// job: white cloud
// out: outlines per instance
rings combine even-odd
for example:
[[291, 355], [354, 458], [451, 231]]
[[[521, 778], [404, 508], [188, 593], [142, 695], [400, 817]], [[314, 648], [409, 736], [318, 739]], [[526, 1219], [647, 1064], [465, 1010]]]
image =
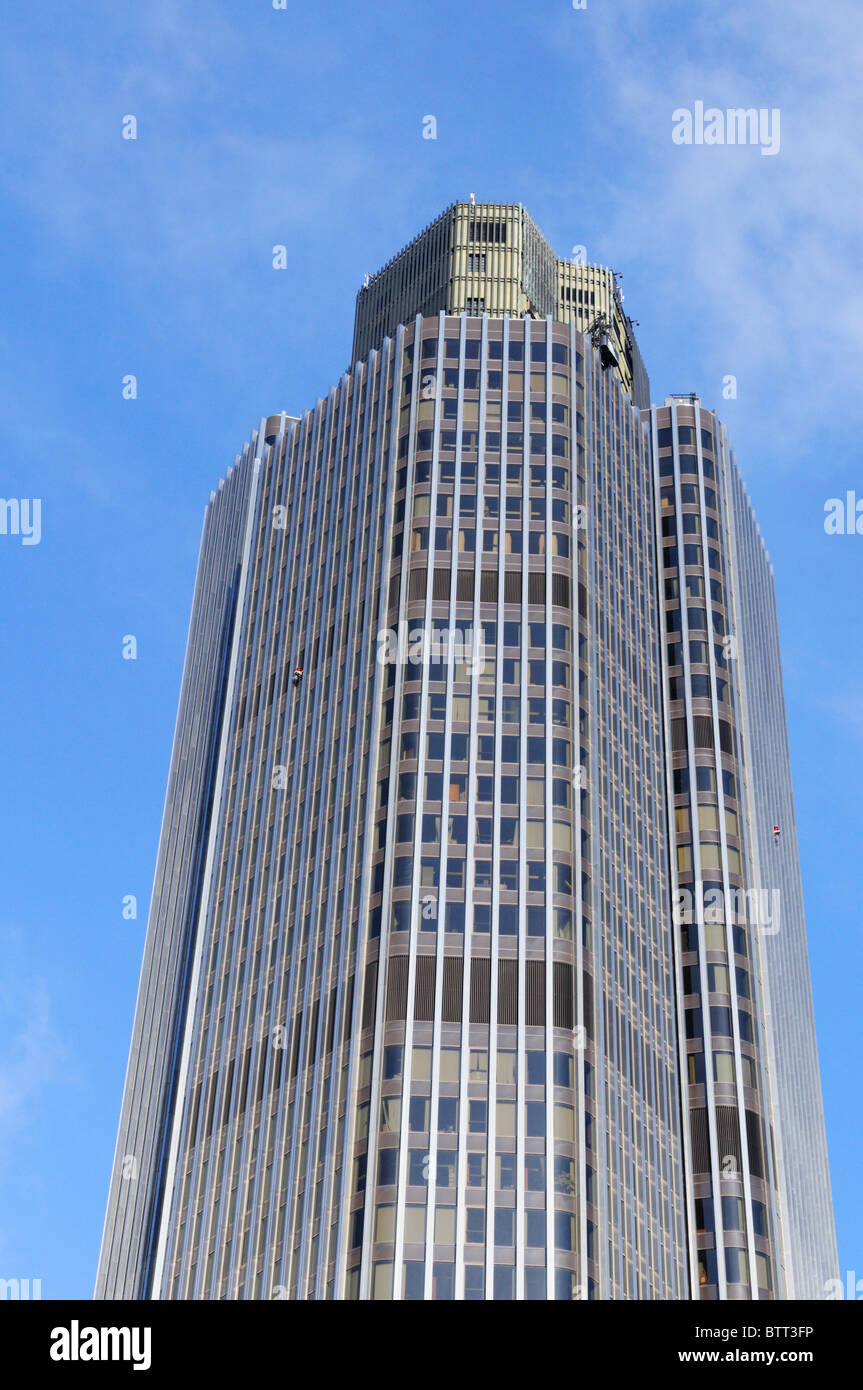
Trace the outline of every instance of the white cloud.
[[[593, 44], [604, 98], [592, 114], [611, 150], [609, 179], [615, 181], [614, 156], [623, 161], [623, 178], [605, 238], [619, 266], [632, 266], [653, 305], [633, 305], [643, 319], [679, 323], [681, 343], [705, 364], [717, 391], [709, 403], [729, 418], [718, 389], [725, 372], [737, 375], [741, 394], [733, 413], [755, 437], [789, 453], [813, 447], [826, 413], [841, 399], [847, 425], [862, 417], [859, 384], [863, 329], [860, 247], [863, 236], [863, 151], [859, 139], [863, 101], [863, 25], [856, 10], [838, 0], [769, 0], [757, 6], [735, 0], [678, 22], [680, 7], [623, 0], [555, 26], [554, 41], [563, 60], [571, 59], [576, 45]], [[697, 100], [720, 107], [780, 108], [781, 151], [767, 158], [755, 147], [678, 147], [671, 142], [672, 112]]]

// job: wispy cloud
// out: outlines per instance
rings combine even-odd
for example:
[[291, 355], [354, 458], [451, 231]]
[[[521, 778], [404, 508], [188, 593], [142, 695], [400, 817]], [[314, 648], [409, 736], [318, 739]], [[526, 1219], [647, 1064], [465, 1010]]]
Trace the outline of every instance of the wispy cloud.
[[49, 1087], [70, 1081], [69, 1052], [58, 1028], [50, 995], [45, 981], [37, 976], [6, 969], [0, 983], [0, 1123], [4, 1137], [0, 1149], [0, 1158], [5, 1157], [4, 1150], [28, 1122], [28, 1118], [39, 1094]]
[[852, 733], [855, 737], [863, 739], [863, 687], [858, 687], [829, 697], [823, 701], [823, 706], [829, 714], [843, 729]]
[[[249, 324], [273, 296], [272, 246], [311, 237], [314, 229], [339, 227], [353, 191], [368, 175], [374, 156], [367, 136], [368, 114], [358, 110], [349, 120], [322, 107], [313, 125], [280, 118], [286, 94], [273, 92], [272, 117], [262, 126], [258, 91], [247, 100], [225, 88], [225, 68], [252, 63], [255, 26], [212, 5], [205, 24], [186, 6], [164, 0], [129, 15], [128, 55], [106, 68], [100, 49], [72, 54], [63, 35], [46, 34], [44, 44], [10, 42], [0, 61], [4, 106], [15, 115], [5, 160], [6, 199], [28, 219], [31, 242], [20, 253], [41, 263], [45, 277], [66, 283], [89, 265], [113, 281], [118, 313], [134, 312], [137, 327], [205, 342], [213, 352], [224, 342], [226, 357], [236, 352], [236, 338], [226, 326]], [[122, 118], [129, 113], [138, 120], [138, 139], [122, 140]], [[299, 63], [305, 40], [292, 37], [284, 55]]]
[[[644, 6], [641, 0], [621, 0], [612, 7], [597, 6], [549, 31], [549, 41], [562, 63], [591, 44], [601, 71], [602, 108], [593, 112], [618, 160], [624, 150], [626, 169], [605, 234], [618, 263], [636, 266], [640, 284], [649, 284], [655, 314], [681, 323], [680, 340], [702, 357], [716, 387], [711, 405], [721, 408], [720, 385], [725, 373], [735, 374], [748, 427], [791, 454], [808, 450], [832, 401], [846, 391], [843, 408], [861, 417], [859, 375], [863, 336], [858, 250], [863, 236], [863, 150], [858, 139], [863, 113], [863, 29], [857, 9], [838, 0], [768, 0], [754, 8], [747, 0], [732, 0], [699, 13], [675, 3]], [[770, 159], [751, 147], [678, 147], [671, 142], [672, 112], [699, 100], [716, 107], [781, 109], [781, 151]], [[758, 423], [768, 402], [770, 427]], [[614, 159], [608, 177], [615, 183]]]

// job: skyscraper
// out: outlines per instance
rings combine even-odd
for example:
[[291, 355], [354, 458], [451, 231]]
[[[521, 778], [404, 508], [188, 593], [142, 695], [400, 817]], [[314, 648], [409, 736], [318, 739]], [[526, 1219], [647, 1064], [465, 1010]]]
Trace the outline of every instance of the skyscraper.
[[613, 271], [557, 258], [521, 206], [456, 203], [359, 291], [352, 367], [310, 412], [262, 419], [206, 510], [160, 848], [97, 1285], [97, 1297], [392, 1299], [819, 1298], [836, 1262], [770, 568], [722, 425], [692, 396], [655, 408]]

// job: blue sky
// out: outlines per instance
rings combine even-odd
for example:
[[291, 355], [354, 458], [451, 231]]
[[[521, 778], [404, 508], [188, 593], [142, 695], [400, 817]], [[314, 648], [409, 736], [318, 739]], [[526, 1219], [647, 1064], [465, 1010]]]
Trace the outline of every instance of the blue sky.
[[[863, 284], [862, 15], [853, 0], [705, 0], [697, 6], [653, 0], [525, 0], [347, 3], [228, 0], [92, 0], [83, 7], [47, 0], [6, 15], [0, 57], [2, 122], [0, 496], [42, 498], [42, 542], [0, 535], [4, 580], [1, 701], [4, 811], [0, 913], [0, 1277], [41, 1278], [44, 1297], [88, 1297], [92, 1292], [164, 793], [203, 507], [210, 490], [263, 414], [306, 409], [348, 365], [356, 288], [455, 197], [523, 201], [560, 255], [584, 244], [589, 258], [619, 269], [657, 401], [672, 391], [696, 391], [728, 424], [776, 570], [795, 785], [841, 1267], [863, 1273], [859, 1059], [863, 941], [859, 905], [863, 699], [860, 620], [863, 537], [824, 534], [824, 501], [863, 486]], [[701, 100], [706, 106], [780, 108], [781, 149], [772, 157], [753, 147], [674, 145], [671, 112]], [[138, 921], [122, 919], [123, 895], [138, 895]], [[123, 635], [136, 635], [138, 660], [122, 660]], [[120, 138], [125, 115], [137, 116], [138, 140]], [[287, 246], [288, 270], [271, 268], [275, 244]], [[738, 378], [737, 400], [720, 399], [725, 375]], [[422, 140], [423, 116], [437, 117], [438, 139]], [[121, 398], [125, 375], [137, 376], [138, 399]]]

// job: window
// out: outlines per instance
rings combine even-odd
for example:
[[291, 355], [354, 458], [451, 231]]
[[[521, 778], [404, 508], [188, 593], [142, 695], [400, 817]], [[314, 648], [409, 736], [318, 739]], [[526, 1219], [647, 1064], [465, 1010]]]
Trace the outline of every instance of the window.
[[487, 1127], [487, 1102], [483, 1100], [477, 1100], [471, 1099], [469, 1103], [468, 1122], [468, 1132], [475, 1134], [485, 1134]]
[[528, 1248], [543, 1248], [545, 1243], [546, 1212], [540, 1210], [526, 1210], [525, 1215], [525, 1243]]
[[[450, 845], [466, 845], [467, 839], [467, 816], [450, 816], [448, 819], [448, 837]], [[437, 817], [424, 817], [424, 819], [437, 820]], [[428, 838], [424, 835], [424, 841]]]
[[741, 1231], [745, 1230], [744, 1219], [744, 1203], [742, 1198], [738, 1196], [722, 1196], [722, 1222], [725, 1229], [731, 1231]]
[[383, 1078], [386, 1082], [401, 1079], [403, 1063], [403, 1046], [399, 1044], [385, 1046], [384, 1051], [384, 1074]]
[[714, 1230], [713, 1201], [709, 1198], [697, 1198], [694, 1203], [696, 1228], [699, 1232], [710, 1231]]
[[756, 1269], [758, 1286], [759, 1290], [766, 1292], [771, 1292], [773, 1287], [769, 1259], [764, 1253], [756, 1253]]
[[545, 1157], [540, 1154], [527, 1154], [524, 1160], [525, 1190], [529, 1191], [540, 1192], [545, 1189]]
[[[409, 1150], [409, 1163], [408, 1186], [425, 1186], [428, 1181], [428, 1155], [421, 1149]], [[398, 1153], [397, 1149], [391, 1152]]]
[[516, 1155], [511, 1153], [496, 1154], [496, 1164], [495, 1169], [497, 1190], [506, 1191], [515, 1190], [517, 1172]]
[[545, 909], [541, 906], [528, 906], [526, 910], [527, 935], [533, 937], [540, 937], [545, 935], [546, 916]]
[[735, 1085], [735, 1075], [734, 1054], [730, 1052], [714, 1052], [714, 1078], [717, 1082]]
[[440, 1053], [440, 1081], [456, 1083], [459, 1081], [460, 1061], [460, 1048], [443, 1048]]
[[730, 987], [728, 967], [717, 964], [708, 964], [708, 987], [711, 992], [729, 992]]
[[498, 1246], [509, 1246], [514, 1245], [515, 1237], [515, 1213], [513, 1209], [507, 1208], [497, 1208], [495, 1212], [494, 1227], [494, 1244]]
[[373, 1277], [372, 1297], [374, 1301], [387, 1300], [392, 1299], [393, 1281], [393, 1262], [378, 1262], [374, 1264]]
[[[443, 733], [427, 733], [427, 757], [431, 760], [442, 760], [444, 756], [445, 742]], [[403, 754], [403, 756], [416, 756], [415, 752], [412, 754]]]
[[571, 940], [573, 936], [572, 923], [572, 914], [570, 909], [564, 908], [554, 908], [554, 934], [557, 939]]
[[435, 1244], [442, 1245], [451, 1245], [455, 1243], [455, 1209], [451, 1207], [444, 1207], [438, 1206], [435, 1215]]
[[729, 1283], [746, 1284], [749, 1280], [748, 1256], [745, 1250], [734, 1248], [725, 1249], [726, 1277]]
[[556, 1139], [574, 1143], [575, 1135], [574, 1112], [573, 1107], [559, 1104], [554, 1104], [554, 1135]]
[[455, 1183], [455, 1150], [439, 1150], [437, 1157], [437, 1187], [453, 1187]]
[[481, 1207], [468, 1207], [465, 1212], [465, 1243], [470, 1244], [483, 1244], [485, 1239], [485, 1210]]
[[698, 966], [688, 965], [683, 967], [683, 990], [685, 995], [690, 995], [699, 993], [700, 987], [700, 974]]
[[450, 1097], [440, 1097], [438, 1104], [438, 1132], [445, 1133], [456, 1133], [458, 1128], [458, 1099]]
[[401, 1097], [383, 1097], [381, 1103], [381, 1122], [380, 1127], [382, 1132], [398, 1132], [400, 1127], [401, 1111]]
[[518, 777], [507, 775], [500, 778], [500, 799], [502, 803], [511, 804], [515, 804], [519, 801], [518, 790]]
[[573, 1085], [573, 1059], [570, 1054], [556, 1051], [553, 1056], [553, 1077], [555, 1085], [571, 1089]]
[[428, 1118], [429, 1102], [427, 1098], [419, 1097], [411, 1097], [409, 1108], [409, 1127], [411, 1132], [420, 1133], [428, 1131]]
[[497, 1053], [497, 1064], [496, 1079], [498, 1084], [516, 1084], [516, 1052], [500, 1049]]
[[576, 1191], [575, 1167], [574, 1160], [557, 1154], [554, 1159], [554, 1190], [562, 1195], [574, 1196]]
[[375, 1221], [375, 1241], [393, 1241], [395, 1237], [395, 1206], [391, 1204], [377, 1206]]
[[380, 1151], [379, 1159], [378, 1184], [382, 1186], [389, 1186], [394, 1185], [397, 1179], [398, 1153], [398, 1148], [387, 1148]]
[[[413, 1205], [405, 1206], [404, 1237], [406, 1243], [421, 1243], [425, 1241], [426, 1211], [425, 1206]], [[418, 1268], [422, 1269], [421, 1263]]]
[[[449, 858], [447, 861], [447, 870], [446, 879], [448, 887], [462, 889], [464, 888], [466, 879], [465, 874], [466, 864], [466, 860]], [[454, 906], [457, 904], [449, 904], [449, 906]]]
[[[546, 885], [546, 877], [545, 864], [538, 862], [529, 862], [527, 866], [528, 876], [528, 892], [544, 892]], [[569, 866], [555, 866], [562, 868]], [[565, 889], [559, 891], [569, 891]]]
[[698, 1279], [701, 1286], [716, 1284], [717, 1279], [716, 1251], [711, 1249], [698, 1251]]
[[431, 1080], [431, 1047], [414, 1047], [412, 1057], [412, 1080]]
[[526, 1133], [528, 1137], [544, 1137], [546, 1130], [546, 1121], [545, 1104], [540, 1101], [527, 1101], [525, 1107], [526, 1114], [525, 1121]]
[[485, 1186], [486, 1178], [486, 1155], [482, 1153], [468, 1153], [467, 1158], [467, 1183], [469, 1187]]
[[574, 1250], [574, 1237], [575, 1219], [570, 1213], [556, 1212], [554, 1216], [555, 1244], [558, 1249], [565, 1251]]
[[498, 1135], [505, 1138], [515, 1137], [515, 1104], [511, 1102], [505, 1102], [497, 1101], [496, 1106], [496, 1130]]
[[514, 936], [518, 934], [518, 906], [514, 904], [501, 904], [498, 913], [498, 928], [501, 935]]

